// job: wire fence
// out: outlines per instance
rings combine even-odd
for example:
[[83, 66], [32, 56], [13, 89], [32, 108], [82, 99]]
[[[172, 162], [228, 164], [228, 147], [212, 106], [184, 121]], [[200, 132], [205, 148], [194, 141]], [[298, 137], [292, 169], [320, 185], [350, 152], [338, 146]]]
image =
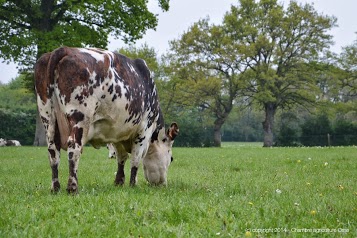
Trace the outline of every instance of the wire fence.
[[[291, 136], [275, 137], [274, 142], [274, 146], [357, 146], [357, 134], [325, 134], [321, 135], [297, 136]], [[258, 142], [263, 141], [263, 137], [259, 138], [254, 138], [252, 141], [251, 138], [242, 139], [238, 139], [234, 138], [236, 136], [229, 136], [225, 135], [222, 139], [222, 141], [229, 142], [239, 141], [242, 142]]]

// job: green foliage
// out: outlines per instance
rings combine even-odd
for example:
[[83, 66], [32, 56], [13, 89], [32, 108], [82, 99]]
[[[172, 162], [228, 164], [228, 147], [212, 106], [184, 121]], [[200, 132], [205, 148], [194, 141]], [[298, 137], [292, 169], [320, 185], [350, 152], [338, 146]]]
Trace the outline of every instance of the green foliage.
[[14, 110], [12, 111], [21, 110], [35, 110], [36, 108], [36, 104], [35, 95], [27, 90], [25, 87], [25, 84], [24, 77], [21, 75], [15, 79], [11, 81], [6, 85], [0, 85], [0, 108], [9, 109]]
[[344, 47], [339, 59], [339, 62], [343, 69], [345, 69], [349, 71], [350, 72], [354, 71], [354, 73], [356, 73], [357, 57], [356, 58], [357, 52], [357, 40], [355, 40], [352, 44], [345, 47]]
[[353, 145], [357, 145], [357, 124], [342, 118], [341, 119], [336, 121], [333, 127], [333, 131], [334, 131], [332, 138], [332, 145], [337, 146]]
[[301, 145], [300, 141], [301, 129], [299, 123], [301, 119], [299, 119], [298, 115], [294, 113], [291, 111], [283, 113], [280, 117], [280, 127], [276, 137], [276, 141], [275, 145], [278, 146], [299, 146]]
[[191, 97], [191, 101], [187, 98], [181, 97], [182, 94], [180, 82], [173, 80], [168, 81], [163, 79], [155, 81], [159, 92], [160, 104], [165, 120], [167, 126], [172, 122], [177, 122], [180, 128], [179, 136], [175, 140], [175, 146], [192, 147], [206, 147], [214, 145], [213, 138], [212, 118], [201, 108], [196, 108]]
[[0, 88], [0, 138], [10, 139], [14, 139], [19, 140], [22, 145], [32, 145], [35, 132], [35, 127], [36, 123], [35, 120], [37, 111], [35, 98], [34, 94], [30, 92], [24, 88], [24, 76], [21, 75], [17, 78], [13, 80], [6, 85], [1, 85]]
[[332, 129], [331, 124], [326, 114], [319, 114], [321, 115], [314, 116], [306, 120], [302, 126], [301, 143], [306, 146], [328, 146], [328, 134], [332, 135]]
[[19, 110], [14, 111], [6, 110], [0, 108], [0, 138], [9, 139], [15, 139], [19, 141], [23, 145], [29, 145], [33, 144], [33, 139], [35, 134], [36, 116], [37, 110], [25, 110], [17, 111]]
[[339, 57], [338, 62], [339, 67], [344, 70], [344, 74], [340, 78], [339, 76], [340, 81], [338, 85], [340, 88], [339, 92], [343, 95], [349, 99], [356, 99], [357, 93], [357, 66], [356, 68], [357, 62], [357, 40], [355, 40], [351, 45], [344, 47], [342, 52]]
[[[357, 237], [356, 210], [356, 173], [357, 165], [354, 147], [332, 148], [274, 148], [268, 149], [252, 145], [230, 143], [222, 148], [173, 148], [174, 160], [169, 169], [167, 187], [153, 187], [146, 184], [141, 168], [138, 177], [138, 185], [133, 188], [128, 186], [118, 187], [113, 185], [114, 176], [117, 166], [116, 160], [107, 160], [107, 150], [103, 148], [99, 150], [85, 147], [78, 171], [80, 193], [76, 196], [67, 195], [65, 188], [55, 195], [50, 193], [51, 171], [47, 158], [47, 149], [43, 147], [1, 148], [0, 185], [0, 237], [183, 237], [244, 237], [248, 228], [252, 237], [273, 237], [277, 236], [290, 237], [320, 236], [325, 237]], [[60, 180], [63, 186], [67, 182], [68, 170], [66, 153], [62, 153], [62, 160], [59, 172]], [[345, 229], [345, 232], [317, 233], [308, 232], [298, 233], [295, 229], [312, 229]], [[262, 234], [257, 232], [259, 228], [279, 228], [283, 229]], [[127, 176], [131, 173], [126, 169]]]
[[337, 108], [331, 107], [330, 109], [317, 111], [316, 113], [312, 114], [299, 110], [284, 112], [278, 119], [278, 127], [276, 131], [276, 146], [346, 146], [357, 145], [357, 124], [355, 111], [344, 112]]
[[[213, 146], [214, 142], [213, 141], [213, 130], [212, 126], [205, 121], [205, 115], [203, 113], [196, 110], [192, 110], [192, 111], [180, 113], [179, 116], [175, 115], [171, 115], [172, 121], [176, 121], [180, 127], [180, 131], [179, 135], [175, 140], [175, 146], [182, 147], [208, 147]], [[176, 118], [172, 117], [176, 116]], [[165, 120], [168, 122], [170, 121]]]
[[222, 134], [222, 141], [239, 141], [250, 142], [263, 141], [261, 121], [263, 120], [262, 114], [256, 110], [249, 108], [244, 109], [240, 107], [235, 107], [229, 117], [227, 121], [223, 127]]
[[155, 77], [159, 77], [160, 76], [156, 74], [159, 72], [159, 63], [157, 54], [154, 48], [150, 48], [147, 44], [144, 44], [139, 47], [136, 47], [132, 45], [119, 49], [118, 52], [130, 58], [135, 59], [139, 58], [145, 60], [147, 65], [150, 70], [151, 71], [155, 73]]
[[[147, 1], [135, 1], [131, 0], [123, 1], [118, 0], [106, 1], [99, 1], [95, 0], [85, 1], [71, 0], [73, 1], [49, 1], [22, 0], [18, 1], [0, 1], [0, 52], [3, 58], [7, 60], [12, 60], [28, 67], [33, 65], [36, 59], [45, 52], [48, 52], [62, 45], [71, 46], [90, 46], [106, 48], [109, 34], [127, 41], [133, 41], [142, 37], [147, 30], [156, 27], [157, 23], [157, 15], [149, 11]], [[163, 11], [167, 11], [169, 7], [169, 0], [159, 0], [159, 5]]]

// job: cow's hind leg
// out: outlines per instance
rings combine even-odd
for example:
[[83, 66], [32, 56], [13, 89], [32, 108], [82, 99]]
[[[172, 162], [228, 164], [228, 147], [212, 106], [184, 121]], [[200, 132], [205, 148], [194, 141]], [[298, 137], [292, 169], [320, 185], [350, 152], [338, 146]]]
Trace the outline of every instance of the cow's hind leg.
[[[82, 147], [81, 142], [77, 141], [75, 136], [71, 135], [68, 140], [68, 154], [69, 172], [69, 176], [67, 188], [67, 192], [70, 193], [78, 193], [78, 176], [77, 178], [78, 167], [80, 156], [82, 152]], [[76, 128], [76, 133], [80, 133], [77, 130], [80, 128]]]
[[[51, 115], [51, 113], [44, 114], [43, 112], [47, 110], [41, 110], [43, 111], [40, 111], [41, 119], [45, 128], [46, 132], [46, 137], [48, 148], [48, 156], [50, 164], [50, 166], [52, 170], [52, 182], [51, 191], [55, 193], [59, 191], [60, 189], [60, 184], [58, 176], [58, 169], [60, 161], [60, 135], [58, 126], [54, 115], [53, 110]], [[48, 108], [47, 112], [52, 112]]]
[[118, 164], [118, 172], [117, 170], [115, 181], [114, 180], [115, 185], [123, 185], [125, 181], [125, 175], [124, 171], [125, 163], [128, 157], [128, 154], [122, 144], [119, 144], [115, 145]]
[[48, 139], [48, 149], [50, 165], [52, 170], [52, 186], [51, 191], [55, 193], [59, 191], [60, 189], [60, 184], [58, 176], [58, 171], [60, 160], [60, 135], [58, 127], [56, 122], [55, 133], [52, 141]]
[[70, 124], [74, 125], [71, 130], [70, 135], [68, 139], [68, 153], [69, 173], [69, 177], [67, 187], [67, 192], [72, 194], [78, 193], [78, 180], [77, 175], [79, 162], [83, 147], [84, 143], [84, 139], [87, 132], [84, 128], [85, 123], [83, 122], [84, 116], [81, 112], [75, 111], [69, 118]]

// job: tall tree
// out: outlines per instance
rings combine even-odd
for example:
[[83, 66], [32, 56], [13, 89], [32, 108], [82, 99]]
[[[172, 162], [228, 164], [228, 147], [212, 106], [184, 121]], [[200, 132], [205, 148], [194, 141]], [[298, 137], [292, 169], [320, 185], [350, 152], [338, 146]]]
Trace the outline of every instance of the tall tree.
[[[90, 46], [106, 48], [109, 34], [127, 41], [133, 41], [142, 37], [146, 30], [151, 28], [155, 28], [157, 24], [157, 16], [148, 10], [147, 1], [121, 0], [104, 1], [88, 0], [89, 1], [77, 0], [68, 0], [64, 1], [56, 0], [0, 0], [0, 51], [3, 58], [7, 60], [12, 60], [26, 66], [32, 66], [35, 60], [44, 53], [52, 50], [61, 45], [72, 46]], [[169, 0], [158, 0], [160, 7], [166, 11], [169, 7]]]
[[231, 33], [233, 40], [237, 43], [238, 51], [245, 60], [244, 64], [249, 68], [249, 75], [248, 79], [250, 86], [247, 91], [247, 95], [260, 104], [265, 112], [265, 119], [263, 123], [264, 137], [264, 146], [269, 147], [273, 145], [274, 141], [273, 129], [274, 123], [274, 117], [278, 109], [298, 104], [303, 105], [314, 100], [313, 92], [316, 84], [313, 64], [311, 62], [317, 60], [319, 55], [332, 44], [332, 36], [327, 33], [336, 23], [336, 19], [316, 12], [312, 5], [307, 4], [301, 5], [292, 0], [286, 8], [275, 0], [263, 0], [259, 1], [249, 0], [240, 0], [240, 6], [232, 6], [230, 11], [225, 16], [223, 25]]
[[241, 73], [247, 68], [241, 65], [241, 60], [229, 36], [222, 26], [209, 25], [209, 18], [201, 20], [193, 25], [188, 31], [184, 33], [180, 39], [171, 42], [171, 51], [172, 69], [174, 69], [173, 76], [181, 79], [180, 88], [181, 93], [180, 98], [189, 105], [195, 105], [203, 110], [208, 110], [214, 119], [214, 145], [218, 147], [221, 146], [221, 130], [229, 115], [232, 110], [234, 102], [238, 94], [240, 88], [239, 81]]
[[[142, 37], [146, 30], [151, 28], [155, 28], [157, 24], [157, 16], [148, 10], [148, 1], [122, 0], [101, 1], [93, 0], [84, 1], [80, 0], [0, 0], [0, 51], [1, 57], [8, 61], [12, 61], [16, 62], [25, 69], [31, 68], [36, 60], [44, 53], [52, 50], [62, 45], [71, 46], [88, 46], [106, 48], [109, 35], [128, 41], [133, 41]], [[44, 138], [44, 132], [39, 119], [37, 119], [35, 145], [45, 144]], [[162, 10], [166, 11], [169, 7], [169, 0], [158, 0], [158, 3]]]

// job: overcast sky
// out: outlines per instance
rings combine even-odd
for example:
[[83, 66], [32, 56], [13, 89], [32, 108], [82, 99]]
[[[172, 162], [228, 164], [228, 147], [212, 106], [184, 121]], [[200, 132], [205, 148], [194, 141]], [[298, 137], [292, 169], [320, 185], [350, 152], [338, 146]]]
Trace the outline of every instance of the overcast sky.
[[[157, 0], [150, 0], [150, 9], [159, 14], [159, 19], [156, 31], [150, 29], [142, 40], [138, 41], [136, 45], [140, 45], [146, 42], [151, 47], [155, 48], [159, 54], [165, 53], [168, 48], [168, 41], [176, 39], [195, 22], [202, 18], [209, 16], [212, 23], [221, 23], [225, 13], [230, 10], [230, 6], [237, 4], [238, 0], [170, 0], [170, 8], [168, 12], [161, 12], [157, 6]], [[331, 33], [334, 37], [335, 44], [331, 49], [339, 54], [341, 47], [354, 43], [352, 42], [357, 39], [357, 16], [355, 12], [357, 8], [357, 0], [298, 0], [298, 2], [307, 3], [313, 3], [318, 12], [337, 17], [338, 21], [338, 27], [334, 28]], [[2, 63], [0, 58], [0, 81], [5, 84], [17, 76], [17, 70], [15, 64], [10, 64]], [[110, 50], [115, 50], [125, 46], [124, 43], [118, 40], [111, 39], [108, 48]], [[289, 0], [279, 0], [288, 6]]]

